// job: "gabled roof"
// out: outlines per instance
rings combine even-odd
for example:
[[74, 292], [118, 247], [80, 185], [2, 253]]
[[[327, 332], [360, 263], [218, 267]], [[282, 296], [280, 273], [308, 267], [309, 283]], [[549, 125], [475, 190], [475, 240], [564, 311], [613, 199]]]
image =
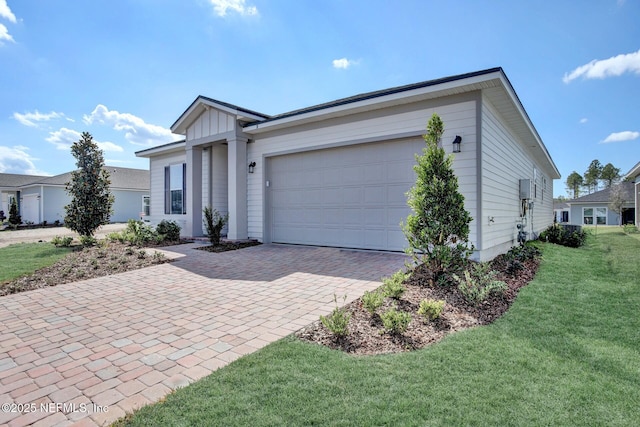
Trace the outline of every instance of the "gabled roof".
[[[613, 186], [578, 198], [566, 202], [570, 205], [576, 204], [595, 203], [609, 203]], [[624, 181], [617, 185], [622, 185], [623, 191], [623, 197], [625, 201], [630, 202], [634, 201], [634, 183]]]
[[172, 132], [178, 134], [186, 134], [186, 130], [188, 126], [208, 108], [215, 108], [236, 116], [237, 120], [248, 122], [252, 122], [270, 118], [270, 116], [228, 103], [217, 100], [200, 95], [192, 103], [182, 114], [171, 127]]
[[[104, 166], [110, 174], [111, 189], [149, 190], [150, 186], [150, 174], [148, 170], [137, 169], [108, 166]], [[10, 175], [14, 175], [13, 182], [19, 182], [20, 180], [16, 178], [14, 174], [0, 174], [0, 187], [13, 187], [17, 189], [36, 185], [63, 186], [71, 180], [71, 171], [53, 176], [41, 176], [17, 175], [17, 177], [26, 177], [17, 185], [5, 185], [5, 176]]]

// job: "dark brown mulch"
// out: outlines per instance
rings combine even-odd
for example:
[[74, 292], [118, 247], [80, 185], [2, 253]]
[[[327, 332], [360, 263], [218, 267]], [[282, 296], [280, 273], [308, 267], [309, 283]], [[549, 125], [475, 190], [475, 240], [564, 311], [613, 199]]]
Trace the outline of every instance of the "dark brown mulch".
[[239, 242], [229, 241], [221, 241], [220, 244], [214, 246], [210, 245], [208, 246], [196, 247], [195, 249], [211, 252], [217, 253], [236, 250], [254, 246], [260, 245], [261, 243], [257, 241], [243, 241]]
[[[497, 279], [505, 281], [509, 287], [502, 297], [493, 295], [477, 306], [467, 302], [455, 285], [444, 286], [433, 283], [431, 272], [424, 266], [418, 266], [406, 283], [406, 290], [398, 301], [387, 297], [382, 307], [372, 317], [363, 306], [361, 298], [345, 306], [351, 317], [348, 325], [349, 333], [345, 338], [337, 339], [318, 321], [295, 333], [300, 339], [358, 355], [393, 353], [415, 350], [438, 341], [448, 334], [459, 330], [490, 323], [504, 314], [513, 303], [519, 290], [533, 279], [539, 265], [539, 260], [530, 260], [522, 262], [522, 268], [515, 274], [506, 273], [507, 263], [500, 257], [491, 264], [498, 272]], [[400, 336], [385, 332], [378, 313], [382, 313], [393, 306], [412, 314], [412, 319], [406, 332]], [[421, 301], [427, 298], [446, 301], [443, 315], [435, 321], [427, 322], [417, 312]]]
[[157, 251], [146, 250], [117, 242], [104, 242], [97, 246], [83, 248], [78, 246], [75, 250], [54, 264], [40, 269], [30, 275], [22, 277], [6, 283], [0, 283], [0, 296], [82, 280], [109, 275], [141, 268], [153, 265], [170, 262], [164, 255]]

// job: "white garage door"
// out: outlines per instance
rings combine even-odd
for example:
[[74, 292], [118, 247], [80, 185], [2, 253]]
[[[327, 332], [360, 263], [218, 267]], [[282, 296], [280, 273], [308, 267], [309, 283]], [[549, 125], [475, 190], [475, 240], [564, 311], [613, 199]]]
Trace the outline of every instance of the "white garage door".
[[278, 156], [270, 159], [269, 215], [271, 242], [401, 251], [407, 246], [399, 224], [410, 212], [406, 202], [406, 193], [415, 182], [415, 154], [420, 153], [425, 144], [422, 139], [401, 140], [364, 144]]

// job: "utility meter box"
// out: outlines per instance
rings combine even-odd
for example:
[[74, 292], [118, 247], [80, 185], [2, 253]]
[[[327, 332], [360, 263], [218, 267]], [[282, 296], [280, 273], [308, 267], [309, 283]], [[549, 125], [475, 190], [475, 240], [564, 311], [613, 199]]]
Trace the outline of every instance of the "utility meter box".
[[520, 198], [521, 200], [526, 199], [531, 199], [531, 180], [529, 179], [520, 179], [519, 182], [519, 188]]

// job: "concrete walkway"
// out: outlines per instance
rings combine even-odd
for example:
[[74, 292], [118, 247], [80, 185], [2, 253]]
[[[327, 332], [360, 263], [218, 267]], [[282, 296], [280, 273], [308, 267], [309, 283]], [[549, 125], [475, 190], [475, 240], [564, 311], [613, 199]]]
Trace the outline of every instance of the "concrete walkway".
[[266, 245], [218, 254], [195, 250], [196, 244], [168, 247], [165, 254], [178, 259], [171, 263], [105, 277], [7, 296], [0, 299], [0, 425], [87, 426], [105, 425], [144, 405], [157, 401], [176, 388], [184, 386], [239, 358], [289, 334], [314, 321], [334, 308], [333, 296], [348, 294], [347, 303], [380, 285], [379, 280], [404, 266], [405, 256], [400, 254], [348, 251], [337, 249]]

